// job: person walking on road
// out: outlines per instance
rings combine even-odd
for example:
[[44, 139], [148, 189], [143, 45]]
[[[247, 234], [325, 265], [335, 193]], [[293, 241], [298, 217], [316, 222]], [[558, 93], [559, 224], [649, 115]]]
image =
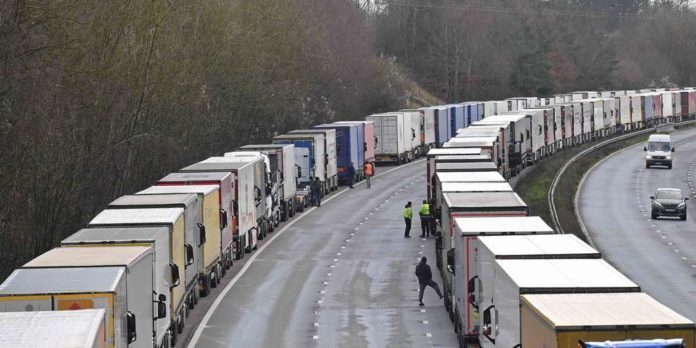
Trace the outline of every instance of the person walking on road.
[[354, 188], [355, 170], [355, 168], [353, 162], [351, 162], [349, 168], [348, 167], [349, 181], [349, 186], [352, 190]]
[[431, 223], [430, 221], [431, 217], [430, 206], [426, 200], [423, 200], [422, 204], [419, 209], [419, 213], [421, 225], [422, 233], [419, 237], [425, 237], [429, 238], [431, 233]]
[[442, 294], [437, 283], [432, 280], [432, 274], [430, 266], [426, 264], [427, 258], [422, 256], [420, 263], [416, 266], [415, 275], [417, 276], [419, 284], [419, 306], [424, 306], [423, 300], [423, 296], [426, 286], [430, 286], [435, 290], [441, 300], [443, 298]]
[[366, 181], [366, 185], [368, 189], [371, 188], [371, 178], [374, 174], [374, 165], [368, 161], [365, 161], [364, 168], [363, 168], [365, 175]]
[[407, 238], [411, 238], [410, 236], [411, 222], [413, 214], [412, 209], [412, 203], [409, 201], [406, 205], [403, 211], [403, 215], [405, 222], [405, 228], [404, 237]]
[[321, 206], [321, 183], [318, 177], [314, 177], [316, 178], [313, 178], [310, 184], [311, 189], [312, 205], [319, 207]]

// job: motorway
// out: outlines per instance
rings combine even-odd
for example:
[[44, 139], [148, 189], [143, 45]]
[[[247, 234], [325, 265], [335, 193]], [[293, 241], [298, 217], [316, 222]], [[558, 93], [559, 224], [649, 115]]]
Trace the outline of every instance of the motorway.
[[435, 264], [434, 239], [420, 239], [419, 219], [415, 215], [410, 240], [403, 237], [404, 224], [401, 212], [406, 202], [412, 201], [417, 216], [418, 203], [425, 197], [425, 161], [419, 161], [396, 168], [378, 168], [370, 190], [362, 183], [354, 189], [343, 189], [327, 197], [320, 208], [314, 208], [283, 225], [253, 254], [245, 256], [245, 263], [232, 279], [214, 291], [221, 296], [215, 301], [196, 310], [209, 308], [196, 331], [191, 333], [192, 325], [188, 328], [189, 347], [421, 347], [426, 346], [457, 347], [456, 337], [443, 303], [431, 289], [426, 289], [425, 307], [419, 307], [415, 266], [420, 256], [426, 255], [433, 270], [434, 280], [443, 286]]
[[[656, 167], [646, 170], [643, 149], [645, 143], [630, 147], [609, 157], [591, 171], [579, 192], [578, 209], [590, 237], [605, 259], [620, 270], [654, 298], [692, 320], [696, 320], [696, 199], [696, 187], [693, 182], [696, 177], [696, 130], [687, 130], [671, 135], [676, 148], [672, 170]], [[692, 199], [689, 203], [687, 221], [681, 221], [677, 218], [650, 219], [651, 202], [649, 198], [659, 186], [680, 188]]]

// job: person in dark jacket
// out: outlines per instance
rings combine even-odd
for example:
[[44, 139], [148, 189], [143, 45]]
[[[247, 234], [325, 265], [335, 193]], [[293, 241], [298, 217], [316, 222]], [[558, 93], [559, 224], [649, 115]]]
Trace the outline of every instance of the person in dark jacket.
[[310, 185], [311, 190], [312, 204], [315, 206], [319, 207], [321, 206], [322, 186], [321, 182], [318, 177], [315, 177], [312, 181]]
[[419, 306], [425, 306], [422, 300], [425, 288], [429, 286], [433, 288], [441, 299], [443, 298], [441, 292], [437, 283], [432, 280], [432, 274], [430, 266], [426, 264], [427, 258], [422, 256], [420, 263], [416, 267], [415, 273], [418, 279], [419, 285]]
[[352, 190], [354, 188], [355, 170], [354, 164], [351, 161], [349, 168], [348, 166], [349, 186]]

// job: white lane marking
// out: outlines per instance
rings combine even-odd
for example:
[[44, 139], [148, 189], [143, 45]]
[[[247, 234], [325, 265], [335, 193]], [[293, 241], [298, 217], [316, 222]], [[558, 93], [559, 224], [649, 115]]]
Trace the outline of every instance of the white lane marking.
[[[283, 227], [281, 230], [277, 231], [271, 239], [257, 250], [257, 252], [248, 259], [246, 263], [235, 277], [229, 282], [210, 307], [197, 327], [192, 337], [187, 346], [189, 348], [194, 348], [200, 338], [212, 315], [217, 309], [228, 292], [246, 272], [257, 257], [273, 242], [293, 225], [318, 208], [314, 207], [308, 210]], [[374, 176], [376, 178], [396, 170], [406, 168], [412, 165], [423, 162], [425, 160], [419, 160], [408, 164], [390, 169]], [[323, 201], [326, 203], [351, 190], [347, 188], [337, 193], [330, 197]], [[358, 186], [364, 183], [364, 181], [354, 185]], [[340, 252], [336, 254], [340, 256]]]

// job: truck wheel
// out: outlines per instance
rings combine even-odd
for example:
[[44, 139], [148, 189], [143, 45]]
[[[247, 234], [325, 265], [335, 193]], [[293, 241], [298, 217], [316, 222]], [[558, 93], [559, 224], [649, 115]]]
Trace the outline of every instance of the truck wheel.
[[176, 327], [176, 322], [170, 324], [170, 330], [169, 328], [170, 336], [170, 340], [171, 344], [170, 345], [171, 347], [175, 347], [177, 341], [176, 332], [175, 325]]
[[209, 295], [210, 291], [210, 280], [212, 276], [212, 271], [211, 274], [208, 274], [203, 281], [203, 283], [201, 289], [201, 295], [202, 297], [206, 297]]

